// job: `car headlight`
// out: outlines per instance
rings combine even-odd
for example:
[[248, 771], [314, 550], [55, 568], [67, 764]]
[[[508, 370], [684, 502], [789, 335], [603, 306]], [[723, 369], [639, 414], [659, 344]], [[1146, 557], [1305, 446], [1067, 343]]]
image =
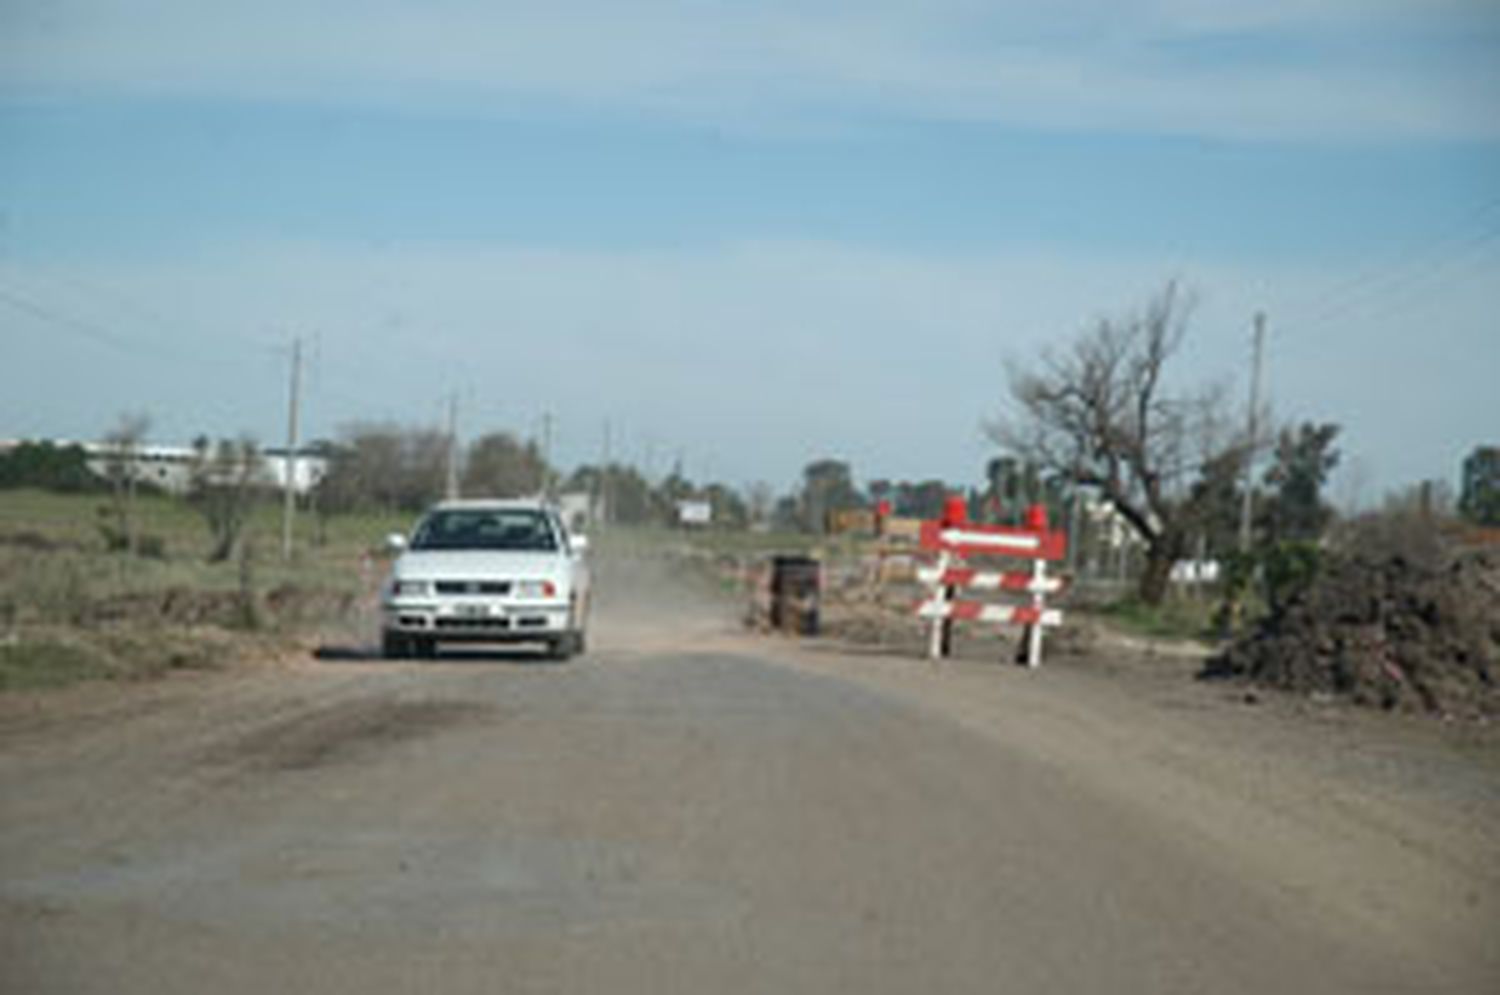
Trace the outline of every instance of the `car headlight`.
[[418, 580], [394, 580], [391, 585], [391, 593], [395, 596], [423, 596], [429, 593], [429, 582]]
[[516, 596], [524, 598], [551, 598], [556, 596], [557, 590], [556, 586], [552, 581], [542, 580], [523, 580], [515, 583], [514, 590]]

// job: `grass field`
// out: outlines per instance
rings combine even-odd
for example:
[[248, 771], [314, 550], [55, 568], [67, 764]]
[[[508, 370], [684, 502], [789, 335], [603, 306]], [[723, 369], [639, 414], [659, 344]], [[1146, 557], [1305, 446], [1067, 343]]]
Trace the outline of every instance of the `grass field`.
[[331, 619], [366, 591], [380, 570], [379, 547], [384, 534], [409, 527], [409, 516], [356, 515], [336, 517], [321, 525], [309, 514], [299, 514], [292, 560], [281, 560], [280, 505], [261, 504], [246, 527], [243, 555], [218, 563], [207, 562], [211, 536], [200, 514], [182, 501], [157, 494], [141, 495], [137, 502], [139, 532], [155, 555], [133, 556], [108, 550], [99, 525], [106, 496], [58, 494], [21, 490], [0, 492], [0, 690], [57, 686], [95, 677], [130, 678], [157, 674], [166, 670], [207, 666], [245, 650], [263, 651], [271, 641], [294, 639]]

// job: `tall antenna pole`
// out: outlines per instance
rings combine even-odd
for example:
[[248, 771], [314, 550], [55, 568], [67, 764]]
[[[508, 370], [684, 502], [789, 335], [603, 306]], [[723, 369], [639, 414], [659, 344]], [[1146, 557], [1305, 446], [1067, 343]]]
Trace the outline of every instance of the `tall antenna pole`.
[[542, 419], [543, 439], [543, 488], [544, 496], [550, 499], [553, 495], [552, 463], [551, 452], [552, 447], [553, 417], [550, 411], [543, 413]]
[[1263, 312], [1257, 312], [1254, 317], [1253, 358], [1249, 402], [1247, 452], [1245, 462], [1245, 474], [1240, 521], [1239, 546], [1241, 552], [1248, 552], [1252, 543], [1253, 493], [1253, 472], [1259, 441], [1259, 415], [1265, 326], [1265, 316]]
[[298, 432], [301, 380], [301, 340], [299, 336], [293, 340], [286, 449], [283, 460], [284, 481], [282, 535], [282, 559], [287, 561], [291, 560], [293, 549], [293, 523], [295, 512], [295, 487], [296, 483]]
[[612, 428], [610, 420], [606, 417], [603, 428], [603, 448], [601, 468], [601, 486], [602, 494], [601, 503], [600, 524], [607, 527], [610, 519], [612, 506], [611, 483], [613, 473], [611, 466]]
[[449, 397], [446, 437], [447, 444], [446, 467], [445, 496], [448, 500], [457, 499], [460, 495], [458, 468], [457, 429], [457, 414], [458, 398], [456, 390]]

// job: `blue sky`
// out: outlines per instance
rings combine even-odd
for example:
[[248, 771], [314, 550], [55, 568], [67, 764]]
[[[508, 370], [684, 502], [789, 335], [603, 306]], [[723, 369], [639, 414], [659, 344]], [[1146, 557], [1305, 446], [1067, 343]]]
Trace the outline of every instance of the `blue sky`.
[[1241, 399], [1252, 312], [1270, 315], [1269, 385], [1277, 416], [1340, 421], [1348, 457], [1341, 498], [1360, 502], [1417, 477], [1452, 478], [1463, 453], [1500, 432], [1500, 6], [1488, 2], [1124, 2], [602, 3], [33, 3], [5, 0], [0, 14], [0, 435], [98, 435], [123, 411], [148, 410], [160, 441], [244, 431], [279, 439], [288, 339], [304, 335], [311, 353], [307, 434], [328, 435], [362, 417], [433, 423], [456, 390], [466, 428], [530, 431], [551, 411], [563, 463], [595, 458], [608, 419], [618, 453], [663, 468], [680, 453], [691, 474], [786, 485], [816, 456], [848, 457], [860, 476], [976, 478], [991, 450], [978, 425], [1001, 410], [1006, 358], [1036, 356], [1102, 315], [1128, 311], [1173, 278], [1197, 299], [1191, 335], [1175, 371], [1182, 385], [1217, 384]]

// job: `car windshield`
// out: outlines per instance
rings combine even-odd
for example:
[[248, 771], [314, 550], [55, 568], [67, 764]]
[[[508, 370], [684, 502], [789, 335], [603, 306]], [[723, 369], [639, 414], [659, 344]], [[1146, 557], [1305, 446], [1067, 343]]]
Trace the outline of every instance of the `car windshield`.
[[557, 539], [546, 515], [538, 511], [523, 509], [465, 509], [435, 511], [423, 521], [411, 546], [417, 550], [483, 550], [556, 551]]

